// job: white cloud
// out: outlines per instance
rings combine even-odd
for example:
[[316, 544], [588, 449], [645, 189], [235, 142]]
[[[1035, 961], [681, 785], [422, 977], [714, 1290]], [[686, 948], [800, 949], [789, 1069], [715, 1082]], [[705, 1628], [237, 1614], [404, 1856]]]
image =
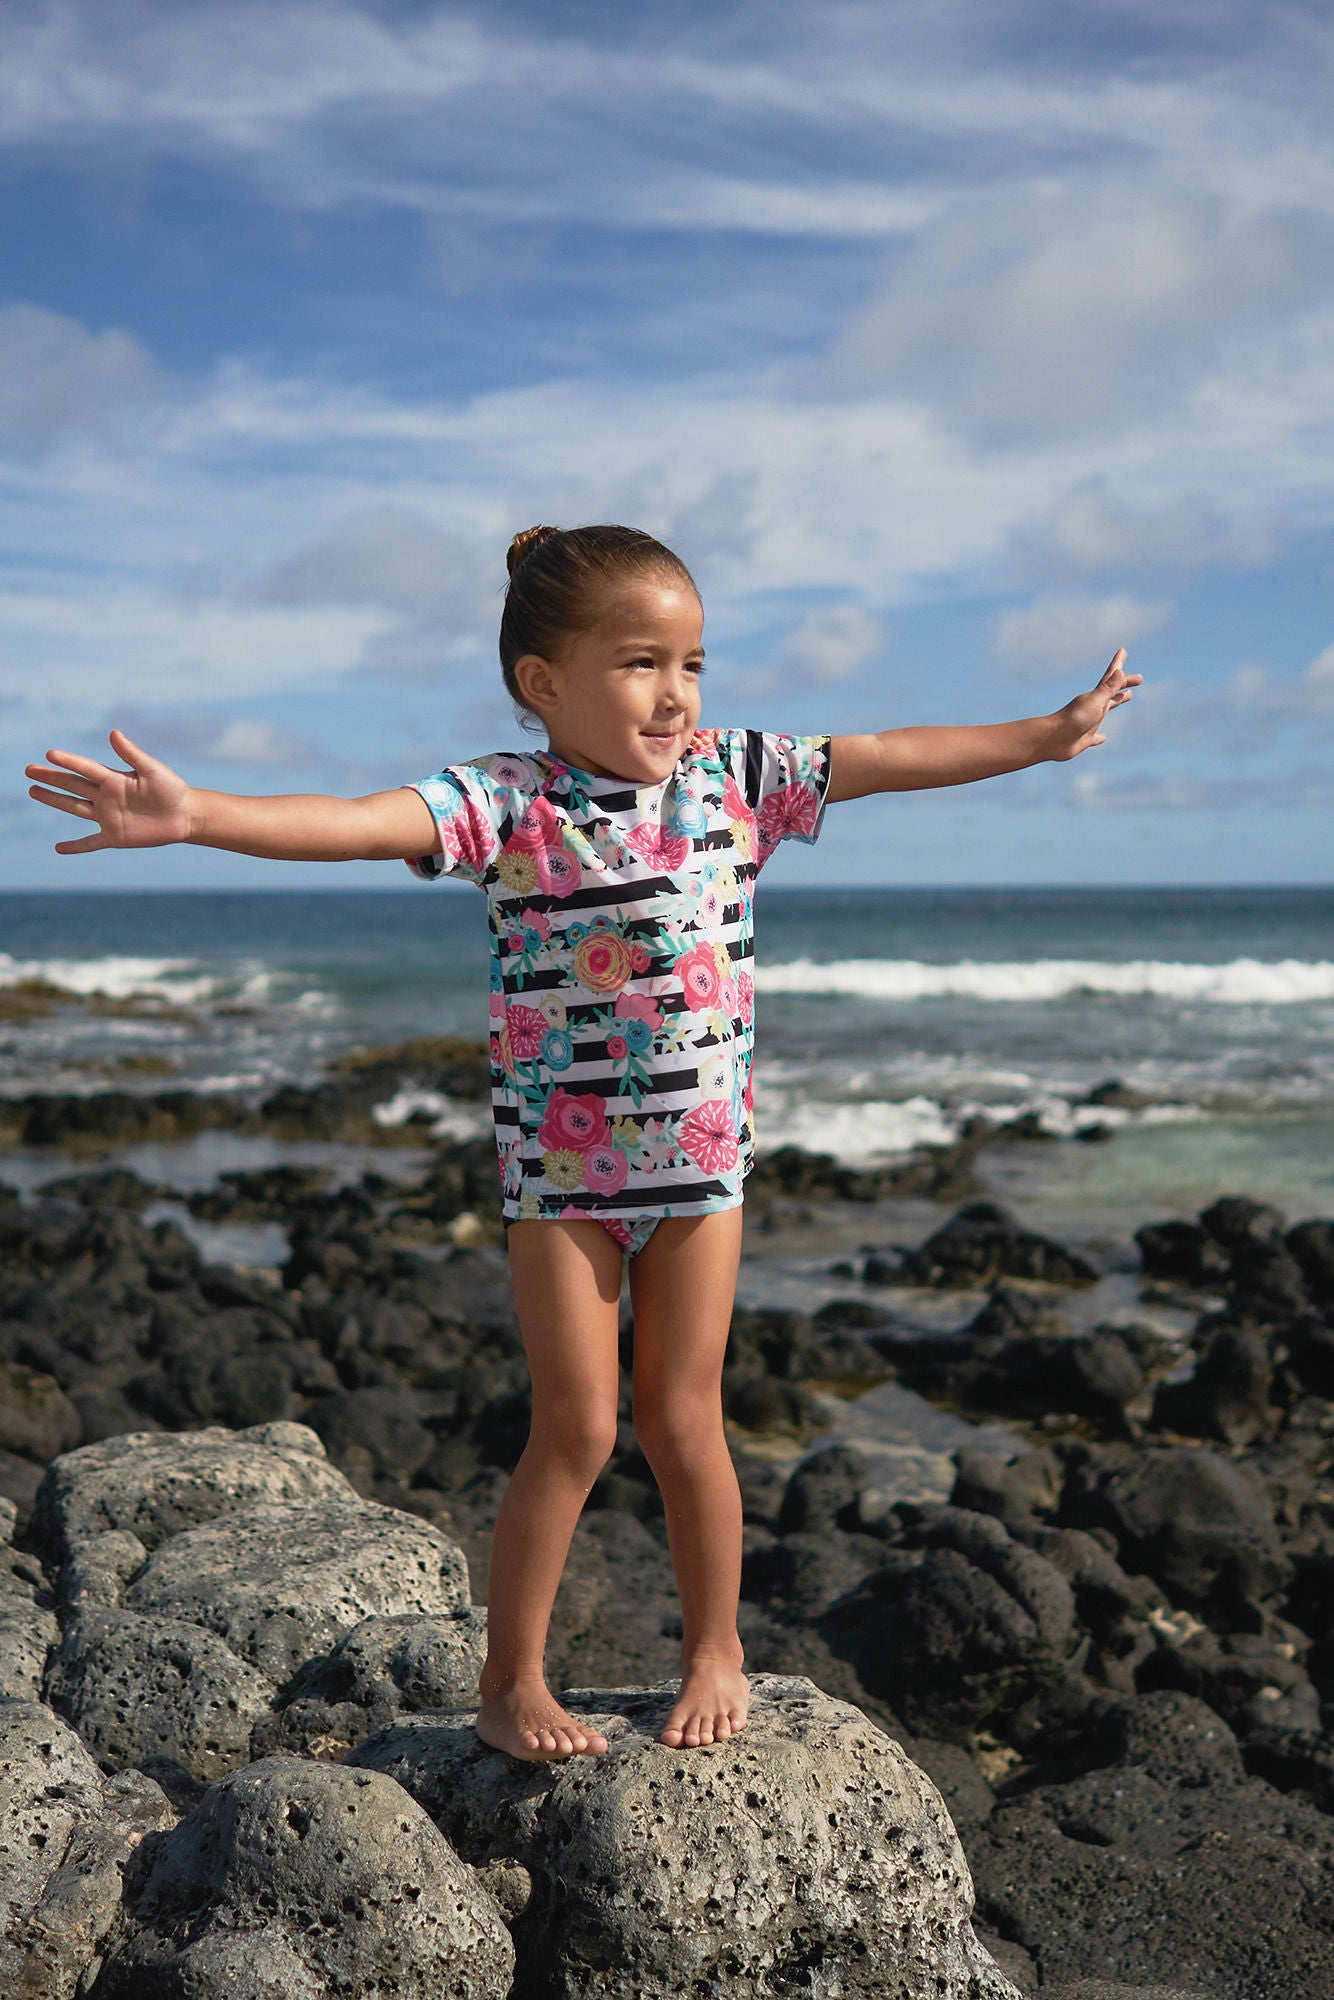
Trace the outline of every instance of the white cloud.
[[1284, 719], [1310, 720], [1334, 714], [1334, 643], [1309, 660], [1297, 678], [1277, 677], [1260, 664], [1244, 663], [1235, 670], [1228, 691], [1234, 704], [1247, 713], [1248, 726]]
[[179, 401], [180, 390], [135, 339], [117, 328], [94, 333], [73, 319], [30, 303], [15, 303], [0, 309], [0, 445], [21, 458], [34, 458], [63, 443], [95, 443], [107, 448], [139, 447], [160, 430], [165, 417]]
[[215, 696], [246, 697], [337, 677], [355, 664], [371, 634], [383, 623], [382, 613], [348, 611], [254, 609], [214, 600], [192, 603], [85, 583], [81, 591], [62, 594], [0, 593], [0, 684], [38, 686], [66, 720], [82, 711], [102, 712], [109, 703], [174, 702], [205, 687]]
[[1240, 810], [1263, 805], [1272, 810], [1324, 809], [1334, 803], [1334, 784], [1324, 771], [1306, 768], [1279, 771], [1267, 776], [1242, 780], [1233, 775], [1201, 778], [1187, 773], [1156, 775], [1145, 774], [1105, 775], [1101, 771], [1078, 769], [1073, 775], [1072, 786], [1075, 803], [1083, 810], [1135, 814], [1174, 812], [1235, 814]]
[[1308, 663], [1298, 685], [1296, 703], [1299, 709], [1316, 713], [1334, 712], [1334, 643], [1325, 648]]
[[102, 715], [101, 727], [118, 726], [130, 739], [166, 761], [181, 755], [203, 762], [215, 762], [267, 768], [292, 768], [326, 761], [326, 753], [310, 739], [266, 719], [225, 716], [207, 708], [147, 707], [121, 704]]
[[1162, 627], [1173, 613], [1170, 603], [1139, 603], [1125, 595], [1097, 598], [1041, 597], [1025, 609], [1004, 611], [996, 621], [995, 653], [1014, 662], [1019, 678], [1043, 677], [1056, 672], [1073, 673], [1095, 665], [1104, 666], [1115, 651]]
[[1151, 417], [1228, 357], [1231, 349], [1334, 295], [1334, 230], [1327, 219], [1280, 213], [1238, 220], [1220, 198], [1187, 197], [1162, 184], [1127, 184], [1084, 174], [1059, 186], [1012, 187], [955, 203], [895, 261], [879, 293], [848, 324], [831, 357], [836, 377], [858, 391], [887, 387], [928, 400], [971, 435], [989, 444], [1100, 433]]
[[271, 604], [371, 604], [414, 615], [449, 610], [457, 613], [466, 600], [468, 617], [476, 615], [481, 554], [477, 540], [440, 529], [418, 509], [389, 502], [362, 508], [339, 521], [324, 534], [273, 566], [258, 585], [258, 596]]
[[1082, 480], [1059, 497], [1048, 517], [1024, 526], [1015, 537], [1015, 553], [1027, 567], [1058, 567], [1081, 573], [1119, 567], [1192, 569], [1207, 563], [1251, 567], [1261, 564], [1273, 554], [1275, 538], [1272, 522], [1231, 518], [1214, 499], [1187, 490], [1162, 500], [1133, 498], [1114, 490], [1103, 476]]
[[811, 612], [782, 648], [782, 663], [788, 675], [802, 676], [822, 684], [850, 679], [871, 657], [886, 655], [889, 636], [880, 618], [855, 606], [832, 606]]

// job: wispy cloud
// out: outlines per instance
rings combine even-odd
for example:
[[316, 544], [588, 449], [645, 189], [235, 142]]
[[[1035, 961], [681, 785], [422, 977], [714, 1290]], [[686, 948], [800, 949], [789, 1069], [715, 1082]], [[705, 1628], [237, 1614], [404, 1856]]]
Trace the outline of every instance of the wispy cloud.
[[1163, 627], [1171, 616], [1172, 606], [1166, 602], [1142, 603], [1124, 595], [1101, 598], [1040, 598], [1027, 608], [1004, 611], [996, 622], [995, 653], [1013, 662], [1013, 670], [1018, 678], [1044, 677], [1059, 672], [1072, 674], [1094, 665], [1104, 666], [1116, 649]]
[[107, 448], [141, 447], [147, 436], [160, 436], [164, 420], [180, 401], [182, 390], [131, 335], [117, 327], [95, 332], [67, 316], [35, 305], [19, 303], [0, 308], [0, 447], [21, 459], [36, 458], [63, 443], [96, 443]]

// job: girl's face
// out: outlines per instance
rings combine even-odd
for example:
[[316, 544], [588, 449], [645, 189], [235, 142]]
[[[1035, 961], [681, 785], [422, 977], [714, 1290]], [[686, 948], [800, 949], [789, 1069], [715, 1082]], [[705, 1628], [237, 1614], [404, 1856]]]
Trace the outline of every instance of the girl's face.
[[698, 726], [704, 653], [701, 642], [703, 611], [695, 592], [677, 581], [645, 579], [608, 592], [594, 625], [569, 640], [560, 654], [549, 661], [533, 654], [517, 662], [515, 672], [528, 703], [544, 720], [552, 751], [570, 765], [599, 776], [621, 777], [638, 786], [659, 784], [669, 776]]

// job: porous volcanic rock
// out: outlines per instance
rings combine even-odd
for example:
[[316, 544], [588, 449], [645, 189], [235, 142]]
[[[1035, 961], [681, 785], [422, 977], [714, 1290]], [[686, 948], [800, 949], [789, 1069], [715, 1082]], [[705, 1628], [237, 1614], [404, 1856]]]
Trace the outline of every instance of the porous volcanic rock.
[[1329, 1918], [1334, 1826], [1306, 1801], [1282, 1795], [1245, 1771], [1235, 1737], [1213, 1711], [1190, 1695], [1147, 1693], [1121, 1705], [1086, 1751], [1094, 1767], [1065, 1782], [1037, 1782], [1002, 1801], [969, 1841], [980, 1910], [1001, 1934], [1030, 1952], [1046, 1985], [1077, 1981], [1096, 1965], [1113, 1981], [1200, 1989], [1211, 2000], [1327, 2000], [1334, 1987], [1334, 1939]]
[[137, 1770], [106, 1779], [77, 1735], [47, 1707], [30, 1699], [0, 1701], [0, 1992], [17, 2000], [69, 2000], [90, 1990], [107, 1941], [122, 1917], [122, 1876], [128, 1859], [145, 1835], [171, 1826], [176, 1816], [160, 1787]]
[[48, 1653], [60, 1636], [47, 1579], [35, 1557], [8, 1545], [17, 1518], [14, 1503], [0, 1499], [0, 1698], [35, 1698], [40, 1694]]
[[967, 1865], [938, 1793], [894, 1740], [804, 1678], [755, 1675], [747, 1731], [726, 1743], [674, 1751], [656, 1740], [679, 1687], [574, 1691], [561, 1697], [609, 1737], [605, 1756], [517, 1765], [482, 1746], [467, 1715], [409, 1716], [355, 1750], [349, 1764], [386, 1772], [423, 1804], [456, 1849], [474, 1864], [517, 1863], [532, 1879], [531, 1897], [513, 1923], [518, 1991], [557, 2000], [670, 2000], [724, 1993], [728, 2000], [792, 2000], [817, 1993], [884, 2000], [1019, 2000], [971, 1929], [972, 1892]]
[[181, 1824], [146, 1849], [135, 1886], [132, 1929], [110, 1954], [98, 1988], [99, 2000], [323, 2000], [334, 1993], [372, 2000], [503, 2000], [510, 1990], [514, 1954], [501, 1908], [414, 1802], [390, 1780], [372, 1772], [278, 1757], [262, 1760], [212, 1786]]
[[175, 1434], [157, 1432], [122, 1434], [54, 1459], [37, 1498], [34, 1529], [62, 1559], [80, 1542], [111, 1529], [129, 1530], [150, 1550], [169, 1537], [219, 1515], [254, 1503], [352, 1497], [353, 1489], [325, 1457], [323, 1444], [312, 1430], [303, 1425], [278, 1421], [235, 1432], [219, 1427]]
[[308, 1658], [327, 1651], [371, 1614], [431, 1613], [449, 1616], [469, 1604], [467, 1564], [456, 1544], [423, 1520], [391, 1508], [338, 1497], [265, 1503], [235, 1510], [175, 1535], [160, 1545], [126, 1591], [127, 1608], [165, 1618], [185, 1618], [221, 1636], [235, 1653], [275, 1681], [284, 1681]]

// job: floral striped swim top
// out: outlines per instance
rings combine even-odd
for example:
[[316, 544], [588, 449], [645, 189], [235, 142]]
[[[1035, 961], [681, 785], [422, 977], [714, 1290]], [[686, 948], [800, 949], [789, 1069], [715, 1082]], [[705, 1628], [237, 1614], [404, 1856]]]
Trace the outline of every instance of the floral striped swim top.
[[829, 777], [829, 737], [701, 729], [666, 781], [644, 787], [578, 770], [550, 753], [499, 753], [441, 771], [414, 784], [438, 823], [438, 848], [407, 866], [423, 880], [462, 876], [487, 893], [491, 952], [490, 1041], [492, 1098], [506, 1219], [594, 1214], [605, 1220], [693, 1214], [736, 1205], [754, 1156], [752, 1066], [754, 1007], [752, 894], [755, 878], [782, 838], [817, 839]]

